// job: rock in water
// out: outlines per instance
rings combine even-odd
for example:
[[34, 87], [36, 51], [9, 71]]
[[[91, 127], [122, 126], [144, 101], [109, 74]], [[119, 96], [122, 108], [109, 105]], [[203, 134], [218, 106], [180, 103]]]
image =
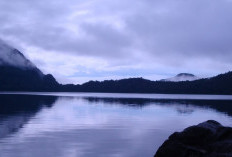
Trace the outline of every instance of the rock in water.
[[232, 157], [232, 128], [223, 126], [219, 123], [215, 121], [211, 120], [205, 122], [195, 126], [192, 126], [179, 133], [177, 132], [171, 135], [168, 140], [166, 140], [163, 144], [158, 150], [155, 156], [153, 157]]

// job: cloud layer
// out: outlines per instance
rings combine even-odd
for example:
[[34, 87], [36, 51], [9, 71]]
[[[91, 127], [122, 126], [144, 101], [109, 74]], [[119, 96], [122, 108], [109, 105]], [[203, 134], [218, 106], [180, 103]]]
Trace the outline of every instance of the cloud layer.
[[232, 66], [230, 61], [232, 58], [232, 33], [230, 30], [232, 27], [232, 0], [226, 0], [145, 0], [141, 1], [123, 0], [114, 1], [102, 0], [85, 0], [87, 1], [73, 0], [68, 1], [60, 0], [41, 1], [29, 0], [13, 1], [2, 0], [0, 3], [0, 37], [21, 50], [45, 72], [54, 74], [61, 82], [72, 82], [79, 83], [93, 79], [101, 79], [141, 76], [152, 79], [157, 79], [173, 75], [180, 72], [191, 72], [201, 76], [214, 75], [214, 74], [231, 70]]

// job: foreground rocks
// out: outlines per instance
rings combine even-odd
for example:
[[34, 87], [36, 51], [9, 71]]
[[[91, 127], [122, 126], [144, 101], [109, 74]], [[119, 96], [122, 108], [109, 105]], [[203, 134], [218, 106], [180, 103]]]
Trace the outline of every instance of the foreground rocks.
[[205, 122], [195, 126], [190, 127], [179, 133], [175, 133], [170, 136], [168, 140], [164, 142], [164, 144], [160, 147], [155, 156], [156, 157], [232, 157], [232, 128], [228, 127], [225, 127], [218, 123], [218, 122], [210, 120], [210, 121]]

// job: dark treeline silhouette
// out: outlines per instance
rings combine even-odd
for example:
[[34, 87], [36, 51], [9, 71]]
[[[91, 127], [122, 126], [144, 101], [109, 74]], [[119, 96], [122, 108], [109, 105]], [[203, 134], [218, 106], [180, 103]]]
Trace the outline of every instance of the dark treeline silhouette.
[[175, 94], [232, 94], [232, 71], [227, 73], [223, 74], [210, 78], [193, 81], [171, 82], [156, 81], [152, 81], [141, 78], [133, 78], [118, 80], [109, 80], [100, 82], [98, 81], [92, 81], [85, 83], [81, 85], [64, 85], [60, 86], [60, 91], [73, 92], [94, 92], [117, 93], [152, 93]]
[[16, 56], [20, 57], [20, 62], [24, 62], [23, 66], [15, 66], [18, 64], [12, 65], [11, 62], [1, 59], [1, 53], [0, 56], [0, 91], [30, 91], [63, 92], [88, 92], [123, 93], [153, 93], [176, 94], [232, 94], [232, 72], [225, 73], [211, 78], [192, 81], [173, 82], [163, 81], [154, 81], [148, 80], [141, 78], [133, 78], [117, 80], [109, 80], [100, 82], [98, 81], [90, 81], [81, 85], [75, 85], [71, 84], [67, 85], [63, 85], [59, 84], [51, 74], [45, 75], [19, 51], [14, 49], [7, 54], [11, 60], [14, 60]]
[[44, 75], [39, 69], [35, 68], [20, 68], [13, 66], [0, 65], [0, 90], [3, 91], [51, 91], [58, 90], [59, 84], [52, 75]]
[[12, 66], [0, 66], [0, 91], [36, 91], [59, 92], [91, 92], [114, 93], [152, 93], [175, 94], [232, 94], [232, 72], [225, 73], [211, 78], [203, 79], [192, 81], [173, 82], [155, 81], [148, 80], [141, 78], [131, 78], [118, 80], [94, 81], [90, 81], [81, 85], [75, 85], [71, 84], [67, 85], [62, 85], [58, 83], [52, 75], [45, 75], [41, 73], [38, 69], [25, 69], [19, 68]]

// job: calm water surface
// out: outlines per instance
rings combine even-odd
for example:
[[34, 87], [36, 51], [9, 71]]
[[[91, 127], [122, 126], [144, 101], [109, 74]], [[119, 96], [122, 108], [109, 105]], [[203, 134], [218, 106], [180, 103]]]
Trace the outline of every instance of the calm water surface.
[[90, 94], [82, 93], [18, 93], [11, 94], [3, 92], [0, 96], [0, 157], [93, 157], [91, 156], [100, 157], [146, 157], [153, 156], [161, 144], [167, 139], [169, 135], [176, 131], [181, 131], [185, 128], [191, 125], [195, 125], [201, 122], [212, 119], [217, 121], [224, 125], [232, 127], [232, 96], [190, 95], [153, 95], [149, 94], [145, 95], [139, 94], [100, 94], [94, 93]]

